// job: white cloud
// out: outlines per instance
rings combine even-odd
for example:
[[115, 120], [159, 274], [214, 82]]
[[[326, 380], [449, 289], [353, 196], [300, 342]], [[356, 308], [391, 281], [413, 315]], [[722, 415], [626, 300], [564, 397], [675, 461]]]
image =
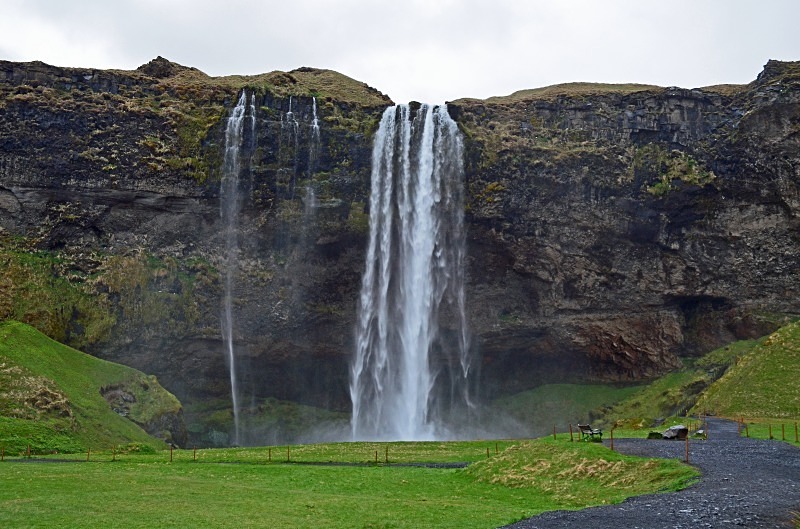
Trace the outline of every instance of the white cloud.
[[113, 66], [112, 54], [108, 53], [110, 47], [102, 34], [93, 34], [92, 27], [80, 24], [66, 24], [63, 20], [35, 12], [29, 12], [24, 2], [13, 2], [3, 7], [3, 16], [0, 20], [0, 44], [7, 55], [4, 59], [23, 61], [41, 60], [58, 65], [107, 67]]

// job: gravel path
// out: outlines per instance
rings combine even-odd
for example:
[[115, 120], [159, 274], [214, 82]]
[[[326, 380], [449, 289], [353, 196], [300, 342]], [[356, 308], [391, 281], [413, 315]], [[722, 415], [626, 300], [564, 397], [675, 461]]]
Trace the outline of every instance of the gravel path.
[[[676, 528], [722, 528], [737, 527], [794, 528], [792, 512], [800, 513], [800, 449], [783, 442], [747, 439], [738, 436], [736, 423], [717, 419], [709, 419], [709, 439], [705, 441], [690, 441], [690, 463], [698, 467], [702, 474], [700, 482], [679, 492], [635, 497], [617, 505], [596, 507], [578, 511], [559, 511], [549, 512], [509, 525], [506, 529], [529, 529]], [[685, 442], [636, 439], [615, 440], [615, 449], [622, 453], [641, 456], [685, 459]]]

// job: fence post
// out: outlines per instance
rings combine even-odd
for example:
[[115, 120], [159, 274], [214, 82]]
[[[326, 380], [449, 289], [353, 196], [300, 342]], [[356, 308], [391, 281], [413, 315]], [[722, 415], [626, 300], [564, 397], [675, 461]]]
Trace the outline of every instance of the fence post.
[[196, 461], [196, 455], [197, 449], [195, 445], [193, 448], [193, 461]]
[[90, 458], [90, 448], [87, 448], [87, 453], [86, 462], [89, 462]]
[[687, 434], [685, 441], [685, 461], [688, 465], [689, 461], [689, 437]]
[[173, 460], [173, 448], [174, 448], [172, 443], [170, 443], [170, 462], [174, 461]]
[[287, 445], [287, 462], [290, 462], [290, 446]]
[[771, 440], [773, 439], [772, 428], [771, 424], [772, 423], [768, 424], [769, 438]]
[[795, 435], [795, 441], [796, 443], [800, 442], [800, 439], [798, 439], [798, 423], [796, 422], [794, 423]]
[[610, 433], [610, 448], [613, 452], [614, 450], [614, 433], [613, 435], [614, 430], [615, 429], [611, 428]]
[[782, 436], [782, 441], [784, 441], [786, 440], [785, 435], [785, 425], [783, 424], [781, 424]]
[[554, 424], [553, 429], [553, 436], [554, 440], [557, 439], [556, 434], [556, 427]]
[[385, 448], [385, 463], [387, 464], [389, 463], [388, 454], [388, 444]]
[[573, 433], [572, 425], [570, 422], [569, 426], [570, 438], [570, 442], [574, 442]]

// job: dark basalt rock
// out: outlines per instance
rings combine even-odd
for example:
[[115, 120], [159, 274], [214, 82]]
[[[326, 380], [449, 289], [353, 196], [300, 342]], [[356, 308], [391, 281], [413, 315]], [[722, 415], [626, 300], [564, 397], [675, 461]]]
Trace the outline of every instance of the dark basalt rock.
[[[757, 81], [747, 86], [688, 90], [637, 86], [627, 90], [570, 85], [482, 101], [459, 100], [449, 106], [466, 133], [469, 202], [471, 299], [482, 300], [472, 305], [474, 329], [483, 337], [482, 350], [514, 352], [500, 367], [492, 354], [489, 379], [502, 372], [515, 374], [501, 385], [531, 385], [535, 366], [570, 379], [634, 380], [650, 378], [678, 366], [681, 356], [699, 354], [728, 342], [769, 332], [776, 324], [766, 313], [796, 314], [798, 264], [793, 257], [798, 241], [798, 143], [800, 139], [800, 69], [796, 63], [770, 63]], [[522, 343], [516, 338], [521, 332], [528, 338]]]
[[183, 70], [198, 72], [200, 71], [195, 68], [189, 68], [170, 61], [160, 56], [139, 67], [136, 70], [154, 78], [161, 79], [173, 76]]

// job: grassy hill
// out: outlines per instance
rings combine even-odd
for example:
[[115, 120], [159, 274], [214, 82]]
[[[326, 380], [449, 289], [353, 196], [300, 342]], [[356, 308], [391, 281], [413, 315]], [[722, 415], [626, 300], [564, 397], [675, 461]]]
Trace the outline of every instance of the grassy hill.
[[[9, 453], [26, 450], [29, 443], [34, 453], [83, 451], [87, 448], [106, 448], [119, 444], [138, 443], [155, 447], [163, 446], [164, 442], [146, 433], [142, 426], [153, 427], [171, 416], [180, 417], [181, 403], [160, 386], [155, 378], [124, 366], [101, 360], [53, 341], [32, 327], [15, 321], [0, 322], [0, 445]], [[160, 437], [169, 437], [169, 432], [158, 432]]]
[[647, 383], [631, 386], [572, 384], [550, 384], [512, 396], [496, 400], [492, 404], [495, 409], [529, 428], [531, 435], [544, 435], [555, 426], [562, 432], [570, 422], [573, 426], [579, 421], [589, 421], [606, 429], [613, 426], [633, 430], [650, 428], [662, 419], [690, 414], [697, 415], [708, 413], [722, 416], [752, 419], [800, 419], [800, 393], [796, 387], [800, 376], [800, 320], [784, 326], [771, 335], [755, 340], [738, 341], [710, 352], [698, 359], [685, 359], [683, 368]]
[[800, 377], [800, 322], [792, 322], [770, 335], [759, 339], [735, 342], [711, 352], [695, 360], [686, 361], [683, 369], [666, 375], [641, 388], [636, 392], [612, 405], [595, 410], [592, 414], [597, 422], [609, 427], [614, 424], [628, 428], [650, 428], [656, 419], [682, 415], [711, 414], [728, 417], [743, 417], [747, 419], [771, 419], [800, 418], [800, 393], [797, 389], [797, 381]]
[[779, 419], [800, 417], [800, 389], [797, 384], [800, 379], [800, 321], [785, 326], [757, 343], [701, 395], [693, 409], [696, 412], [708, 411], [718, 415], [733, 417], [741, 417], [774, 418]]

